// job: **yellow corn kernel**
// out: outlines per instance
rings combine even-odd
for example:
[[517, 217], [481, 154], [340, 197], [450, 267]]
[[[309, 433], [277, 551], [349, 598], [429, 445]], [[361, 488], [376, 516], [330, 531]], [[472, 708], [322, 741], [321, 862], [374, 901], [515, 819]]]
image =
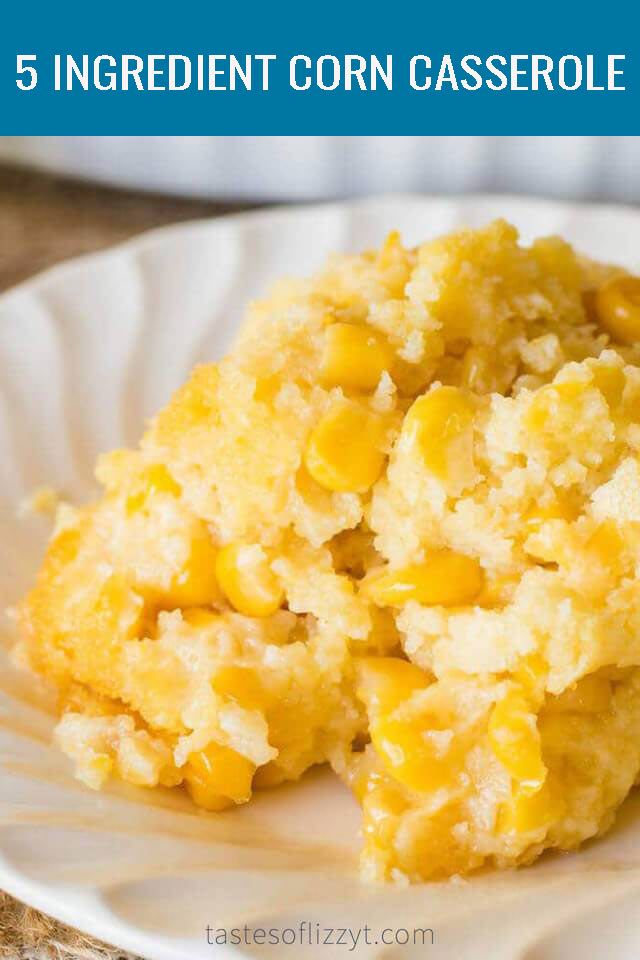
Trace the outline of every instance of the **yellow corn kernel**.
[[406, 700], [417, 690], [426, 688], [430, 681], [429, 676], [421, 669], [408, 661], [392, 657], [365, 657], [356, 659], [357, 695], [365, 704], [369, 714], [390, 713], [401, 703]]
[[316, 482], [326, 489], [337, 492], [365, 492], [376, 482], [383, 468], [385, 456], [381, 449], [384, 434], [382, 418], [367, 411], [354, 403], [338, 402], [324, 415], [312, 431], [305, 450], [304, 461], [307, 471]]
[[216, 621], [220, 619], [220, 613], [205, 607], [192, 607], [185, 609], [182, 613], [182, 617], [183, 621], [194, 628], [203, 629], [213, 625]]
[[216, 574], [222, 591], [233, 607], [242, 614], [253, 617], [268, 617], [279, 609], [284, 599], [284, 593], [275, 575], [270, 568], [268, 556], [260, 546], [235, 543], [223, 547], [218, 553], [216, 563]]
[[541, 697], [544, 693], [545, 685], [548, 674], [548, 665], [542, 656], [536, 652], [522, 659], [513, 673], [513, 679], [519, 684], [526, 696], [536, 698]]
[[149, 497], [156, 493], [161, 493], [173, 496], [179, 496], [182, 488], [175, 482], [166, 468], [160, 464], [154, 464], [145, 469], [142, 474], [139, 488], [127, 498], [126, 506], [128, 514], [141, 510]]
[[596, 293], [595, 301], [597, 314], [600, 324], [613, 340], [624, 344], [631, 345], [640, 340], [640, 277], [628, 276], [620, 276], [603, 285]]
[[490, 716], [488, 728], [489, 743], [495, 755], [509, 773], [518, 783], [523, 792], [534, 792], [540, 789], [546, 778], [546, 768], [542, 760], [540, 737], [536, 723], [536, 719], [523, 695], [516, 690], [512, 690], [500, 701], [495, 704]]
[[547, 828], [561, 817], [564, 811], [564, 805], [561, 798], [545, 783], [537, 792], [531, 793], [516, 787], [510, 800], [502, 804], [498, 814], [497, 829], [499, 833], [526, 833]]
[[282, 387], [282, 377], [279, 372], [259, 378], [256, 381], [254, 392], [254, 398], [257, 402], [269, 404], [273, 403], [275, 397]]
[[460, 384], [477, 393], [486, 393], [493, 386], [495, 378], [495, 361], [487, 347], [471, 346], [465, 351], [460, 370]]
[[598, 527], [587, 543], [587, 549], [595, 552], [599, 560], [605, 565], [609, 565], [618, 559], [621, 553], [624, 549], [624, 541], [614, 521], [610, 520], [605, 520]]
[[246, 802], [250, 798], [252, 780], [255, 769], [254, 764], [231, 748], [212, 743], [206, 748], [190, 755], [184, 771], [184, 779], [188, 790], [194, 802], [208, 811], [218, 811], [235, 804]]
[[620, 367], [612, 366], [606, 366], [602, 364], [595, 364], [592, 368], [592, 373], [594, 385], [598, 388], [605, 398], [610, 409], [616, 409], [621, 403], [626, 381], [625, 375], [623, 371]]
[[573, 686], [557, 696], [549, 696], [545, 705], [545, 713], [575, 712], [580, 713], [598, 713], [607, 711], [611, 705], [612, 694], [610, 681], [605, 677], [599, 674], [591, 674], [584, 677]]
[[363, 803], [368, 799], [368, 809], [375, 820], [388, 815], [395, 816], [399, 815], [407, 809], [407, 801], [397, 787], [387, 782], [382, 782], [380, 778], [371, 777], [367, 780], [365, 788], [360, 790], [360, 798]]
[[168, 592], [168, 598], [175, 607], [201, 607], [206, 606], [216, 601], [220, 595], [216, 577], [216, 562], [217, 552], [203, 524], [202, 531], [193, 537], [189, 557], [183, 569], [173, 579]]
[[145, 473], [145, 477], [148, 491], [150, 493], [160, 492], [178, 496], [181, 491], [181, 487], [173, 478], [167, 469], [161, 464], [156, 464], [149, 467]]
[[555, 499], [543, 505], [538, 503], [532, 504], [523, 516], [527, 536], [538, 531], [544, 523], [553, 520], [563, 520], [567, 522], [572, 522], [577, 518], [578, 512], [567, 497], [557, 494]]
[[64, 528], [56, 535], [55, 535], [48, 548], [48, 559], [53, 568], [60, 570], [72, 563], [76, 560], [80, 548], [81, 540], [81, 530], [77, 527]]
[[382, 606], [401, 606], [412, 600], [425, 605], [460, 606], [472, 603], [480, 595], [484, 582], [484, 573], [477, 559], [449, 550], [439, 550], [420, 565], [414, 565], [395, 571], [372, 576], [370, 580], [363, 583], [363, 591], [376, 603]]
[[217, 671], [212, 680], [213, 687], [216, 692], [233, 700], [246, 709], [255, 710], [263, 710], [266, 702], [265, 692], [261, 683], [255, 672], [248, 668], [236, 666], [226, 666]]
[[566, 407], [570, 410], [571, 406], [584, 392], [588, 385], [583, 382], [579, 381], [562, 381], [564, 382], [550, 384], [539, 389], [534, 396], [525, 420], [525, 426], [532, 431], [541, 431], [550, 426], [552, 427], [559, 411]]
[[372, 722], [370, 730], [372, 743], [387, 772], [397, 781], [414, 790], [424, 792], [437, 790], [452, 783], [458, 771], [451, 745], [453, 735], [451, 731], [423, 729], [415, 723], [385, 718]]
[[441, 386], [430, 391], [416, 400], [406, 414], [402, 430], [403, 435], [409, 438], [409, 443], [417, 446], [426, 467], [441, 479], [446, 479], [450, 471], [451, 456], [455, 456], [455, 443], [469, 428], [473, 422], [474, 408], [472, 400], [463, 390], [453, 386]]
[[393, 351], [384, 337], [368, 326], [337, 322], [327, 327], [324, 335], [325, 339], [319, 374], [322, 383], [328, 387], [340, 386], [346, 389], [365, 392], [375, 390], [383, 372], [391, 369], [393, 362]]

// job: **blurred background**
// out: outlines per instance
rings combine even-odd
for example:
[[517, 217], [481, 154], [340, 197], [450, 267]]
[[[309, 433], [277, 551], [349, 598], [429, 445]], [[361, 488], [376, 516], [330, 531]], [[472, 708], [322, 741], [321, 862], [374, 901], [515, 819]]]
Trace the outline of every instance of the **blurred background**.
[[376, 193], [413, 191], [440, 194], [479, 192], [530, 194], [576, 201], [591, 200], [640, 204], [640, 137], [0, 137], [0, 290], [62, 259], [108, 246], [149, 228], [196, 217], [218, 215], [266, 203], [332, 199]]
[[321, 199], [390, 191], [453, 192], [481, 191], [531, 193], [573, 199], [601, 199], [640, 202], [640, 137], [306, 137], [0, 137], [0, 160], [33, 166], [58, 173], [141, 189], [228, 199], [279, 200]]

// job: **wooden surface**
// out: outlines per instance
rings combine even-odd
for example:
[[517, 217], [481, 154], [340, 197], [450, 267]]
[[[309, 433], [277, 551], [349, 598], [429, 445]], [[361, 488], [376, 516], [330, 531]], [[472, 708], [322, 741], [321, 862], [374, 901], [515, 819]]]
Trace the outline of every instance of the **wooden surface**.
[[100, 249], [125, 240], [138, 233], [162, 225], [202, 217], [215, 216], [248, 208], [239, 204], [137, 193], [68, 180], [53, 176], [0, 165], [0, 289], [5, 289], [46, 267], [70, 257]]
[[[101, 187], [0, 165], [0, 290], [4, 290], [37, 272], [70, 257], [98, 250], [123, 241], [141, 232], [158, 226], [201, 217], [214, 216], [247, 208], [240, 205], [204, 200], [173, 198]], [[119, 951], [98, 943], [23, 906], [0, 891], [0, 960], [114, 960], [125, 956]]]

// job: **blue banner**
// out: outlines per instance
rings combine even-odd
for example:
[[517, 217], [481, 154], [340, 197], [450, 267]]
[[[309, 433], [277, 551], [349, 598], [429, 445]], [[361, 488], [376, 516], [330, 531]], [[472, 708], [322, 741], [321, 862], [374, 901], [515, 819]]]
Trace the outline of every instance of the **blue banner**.
[[640, 125], [639, 5], [536, 1], [531, 5], [502, 2], [426, 3], [299, 2], [174, 5], [113, 0], [107, 5], [69, 0], [63, 5], [38, 3], [5, 5], [0, 41], [0, 134], [336, 134], [636, 134]]

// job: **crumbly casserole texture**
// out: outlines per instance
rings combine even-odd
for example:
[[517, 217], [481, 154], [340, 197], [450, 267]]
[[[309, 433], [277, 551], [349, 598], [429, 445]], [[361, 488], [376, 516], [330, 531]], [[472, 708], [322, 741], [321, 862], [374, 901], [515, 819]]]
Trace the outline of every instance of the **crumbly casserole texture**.
[[63, 505], [37, 583], [19, 608], [18, 658], [55, 683], [60, 695], [59, 745], [76, 763], [79, 778], [97, 789], [112, 775], [137, 785], [186, 787], [195, 803], [213, 812], [250, 800], [253, 791], [298, 778], [313, 764], [329, 763], [353, 790], [363, 808], [362, 874], [369, 880], [423, 879], [530, 862], [546, 848], [570, 849], [607, 828], [640, 771], [640, 279], [580, 257], [558, 237], [520, 246], [515, 228], [499, 220], [479, 231], [465, 230], [409, 250], [392, 233], [380, 250], [334, 259], [312, 280], [283, 283], [251, 308], [235, 347], [221, 363], [199, 367], [147, 429], [138, 450], [116, 450], [98, 459], [102, 498], [81, 509]]

